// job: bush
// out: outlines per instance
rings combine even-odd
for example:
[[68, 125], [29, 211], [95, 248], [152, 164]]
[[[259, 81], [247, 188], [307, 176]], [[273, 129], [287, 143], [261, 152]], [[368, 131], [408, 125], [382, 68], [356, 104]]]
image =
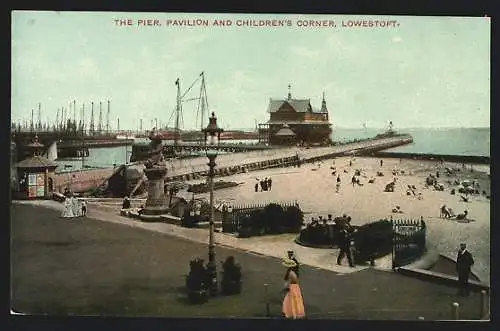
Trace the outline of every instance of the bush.
[[272, 203], [263, 208], [250, 211], [247, 213], [239, 216], [239, 225], [238, 232], [240, 237], [248, 237], [253, 235], [276, 234], [287, 232], [290, 233], [298, 233], [303, 223], [303, 213], [298, 206], [289, 206], [284, 209], [280, 204]]
[[221, 282], [221, 288], [222, 294], [226, 295], [230, 295], [237, 294], [241, 293], [241, 277], [242, 279], [241, 266], [235, 262], [234, 256], [229, 256], [226, 261], [222, 263], [223, 272], [223, 276]]
[[195, 304], [199, 304], [204, 303], [208, 301], [208, 292], [207, 275], [207, 271], [203, 263], [205, 260], [197, 258], [190, 261], [190, 271], [186, 279], [186, 286], [188, 293], [188, 298], [191, 303]]
[[265, 207], [262, 214], [263, 222], [264, 233], [273, 234], [280, 233], [281, 228], [284, 222], [285, 224], [283, 209], [280, 205], [272, 203]]
[[200, 215], [190, 215], [190, 210], [186, 209], [181, 219], [181, 226], [191, 228], [196, 227], [199, 222], [209, 221], [209, 217], [208, 216]]
[[369, 223], [359, 227], [357, 231], [354, 235], [355, 244], [356, 248], [355, 259], [357, 263], [369, 261], [372, 259], [380, 257], [389, 254], [392, 250], [392, 242], [393, 230], [392, 223], [387, 220], [380, 220], [380, 221]]
[[287, 229], [288, 232], [292, 232], [295, 233], [299, 232], [303, 224], [304, 219], [303, 218], [303, 212], [296, 206], [290, 206], [288, 207], [287, 207], [284, 213], [284, 222], [283, 226]]
[[307, 246], [339, 246], [341, 238], [340, 232], [342, 228], [340, 221], [339, 224], [329, 224], [325, 226], [321, 224], [315, 227], [309, 226], [301, 230], [299, 236], [299, 241], [303, 244]]

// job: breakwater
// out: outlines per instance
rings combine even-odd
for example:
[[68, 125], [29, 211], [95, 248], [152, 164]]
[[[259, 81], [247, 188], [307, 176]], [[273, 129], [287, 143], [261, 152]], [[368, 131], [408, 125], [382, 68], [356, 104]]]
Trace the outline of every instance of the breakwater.
[[371, 154], [371, 156], [379, 157], [384, 158], [400, 158], [420, 160], [433, 160], [437, 161], [450, 162], [472, 164], [491, 164], [491, 157], [487, 156], [456, 155], [444, 155], [421, 153], [403, 153], [395, 152], [377, 151]]

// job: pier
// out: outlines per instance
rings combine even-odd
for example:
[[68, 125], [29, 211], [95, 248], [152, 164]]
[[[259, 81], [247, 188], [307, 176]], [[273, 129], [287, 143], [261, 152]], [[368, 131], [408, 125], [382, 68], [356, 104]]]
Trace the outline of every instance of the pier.
[[[264, 169], [272, 167], [283, 167], [296, 165], [299, 161], [302, 163], [314, 162], [333, 158], [348, 154], [351, 155], [368, 155], [381, 150], [409, 144], [413, 142], [413, 138], [409, 135], [400, 135], [395, 137], [369, 140], [350, 144], [334, 146], [309, 148], [292, 147], [279, 149], [273, 149], [233, 154], [222, 154], [217, 157], [216, 162], [217, 163], [216, 172], [218, 176], [230, 175], [237, 172], [246, 171], [252, 171]], [[167, 176], [165, 182], [180, 181], [184, 180], [197, 179], [207, 174], [208, 170], [206, 157], [202, 156], [188, 159], [177, 159], [168, 163], [167, 170]]]
[[[413, 143], [413, 138], [409, 135], [401, 135], [388, 138], [374, 139], [348, 144], [335, 146], [307, 148], [297, 147], [277, 148], [262, 150], [257, 150], [239, 153], [219, 155], [216, 160], [217, 165], [215, 170], [217, 176], [225, 176], [244, 171], [256, 171], [273, 167], [287, 167], [297, 165], [298, 161], [302, 163], [315, 162], [345, 155], [370, 155], [375, 152], [386, 149]], [[62, 192], [65, 187], [71, 187], [74, 192], [84, 192], [105, 183], [113, 174], [116, 168], [88, 170], [58, 174], [56, 181], [56, 190]], [[204, 178], [208, 172], [207, 159], [205, 155], [186, 159], [175, 159], [167, 162], [167, 174], [164, 183]], [[126, 167], [135, 167], [141, 171], [143, 167], [141, 162], [133, 162]]]
[[[163, 151], [164, 155], [173, 155], [177, 153], [184, 153], [203, 152], [205, 148], [204, 144], [197, 142], [190, 142], [180, 141], [175, 145], [172, 143], [163, 144]], [[266, 150], [275, 149], [277, 148], [261, 144], [240, 144], [222, 143], [216, 147], [218, 150], [227, 153], [236, 153]], [[132, 154], [130, 160], [132, 162], [147, 160], [149, 153], [149, 144], [144, 143], [142, 144], [136, 144], [132, 145]]]

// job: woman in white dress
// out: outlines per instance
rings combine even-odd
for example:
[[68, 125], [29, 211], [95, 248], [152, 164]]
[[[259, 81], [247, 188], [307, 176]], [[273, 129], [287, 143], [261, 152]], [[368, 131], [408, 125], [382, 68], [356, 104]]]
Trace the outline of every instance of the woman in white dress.
[[79, 200], [73, 196], [71, 197], [72, 211], [74, 216], [76, 217], [80, 216], [81, 210]]
[[73, 205], [71, 199], [72, 198], [66, 197], [66, 198], [64, 202], [64, 208], [61, 217], [70, 218], [76, 217], [75, 216], [73, 212]]

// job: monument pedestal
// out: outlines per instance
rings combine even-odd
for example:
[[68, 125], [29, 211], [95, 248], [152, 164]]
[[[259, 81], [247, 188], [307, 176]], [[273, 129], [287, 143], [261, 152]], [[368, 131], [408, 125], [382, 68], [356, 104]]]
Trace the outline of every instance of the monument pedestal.
[[148, 195], [146, 203], [144, 208], [141, 213], [141, 219], [145, 221], [160, 221], [161, 219], [160, 215], [168, 214], [169, 210], [168, 202], [164, 192], [164, 179], [167, 171], [165, 167], [157, 166], [151, 168], [147, 168], [143, 171], [148, 179]]

